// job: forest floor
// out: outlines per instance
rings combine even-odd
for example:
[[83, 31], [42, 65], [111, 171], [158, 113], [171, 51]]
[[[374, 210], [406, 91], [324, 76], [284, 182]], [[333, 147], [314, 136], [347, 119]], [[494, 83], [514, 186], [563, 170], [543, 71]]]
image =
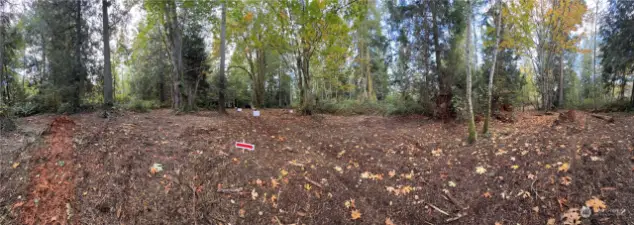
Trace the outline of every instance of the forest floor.
[[[250, 111], [231, 112], [225, 117], [212, 112], [175, 115], [169, 110], [157, 110], [147, 113], [122, 112], [109, 119], [101, 119], [96, 112], [66, 116], [43, 115], [19, 119], [17, 133], [3, 134], [0, 143], [0, 224], [344, 224], [565, 224], [634, 224], [634, 115], [613, 114], [616, 122], [610, 123], [583, 114], [581, 122], [552, 126], [558, 114], [538, 116], [537, 112], [516, 112], [517, 123], [493, 123], [493, 133], [472, 145], [466, 144], [466, 128], [463, 124], [443, 123], [420, 116], [397, 117], [316, 115], [300, 116], [280, 110], [262, 110], [262, 117], [252, 117]], [[254, 152], [235, 149], [234, 144], [242, 141], [256, 145]], [[579, 217], [584, 205], [592, 206], [589, 218]]]

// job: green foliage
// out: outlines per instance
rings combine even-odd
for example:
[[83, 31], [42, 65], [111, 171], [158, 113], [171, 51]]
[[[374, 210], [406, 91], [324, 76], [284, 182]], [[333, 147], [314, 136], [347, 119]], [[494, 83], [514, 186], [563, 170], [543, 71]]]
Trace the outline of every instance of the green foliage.
[[24, 102], [26, 103], [17, 104], [13, 106], [12, 106], [10, 110], [12, 115], [23, 117], [34, 115], [39, 112], [38, 109], [38, 105], [32, 102]]
[[133, 99], [123, 107], [127, 109], [138, 112], [147, 112], [151, 110], [152, 109], [156, 109], [160, 107], [160, 103], [157, 102], [157, 101], [149, 100]]
[[332, 101], [332, 100], [324, 102], [318, 105], [316, 112], [335, 114], [338, 115], [402, 115], [423, 114], [430, 115], [430, 113], [423, 108], [420, 104], [412, 100], [401, 101], [391, 97], [384, 101], [366, 101], [354, 100]]

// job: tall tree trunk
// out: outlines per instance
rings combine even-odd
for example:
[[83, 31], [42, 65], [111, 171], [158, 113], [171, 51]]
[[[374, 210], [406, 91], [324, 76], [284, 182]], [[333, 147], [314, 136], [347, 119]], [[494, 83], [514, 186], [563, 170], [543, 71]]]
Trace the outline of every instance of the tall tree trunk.
[[493, 83], [498, 53], [499, 49], [500, 37], [501, 23], [501, 19], [502, 9], [501, 0], [498, 0], [498, 9], [497, 22], [495, 27], [496, 31], [495, 41], [495, 46], [493, 52], [493, 56], [492, 63], [490, 71], [488, 83], [487, 110], [485, 119], [483, 127], [483, 133], [485, 134], [489, 132], [489, 124], [491, 119], [492, 109], [492, 97]]
[[592, 72], [593, 88], [594, 96], [593, 100], [594, 104], [594, 109], [597, 109], [597, 91], [598, 91], [596, 87], [596, 59], [596, 42], [597, 36], [596, 31], [598, 12], [598, 7], [599, 1], [597, 1], [595, 6], [594, 23], [594, 29], [593, 36], [594, 34], [593, 43], [593, 51], [592, 64], [593, 62], [592, 68]]
[[[44, 80], [46, 79], [46, 51], [47, 43], [43, 33], [42, 35], [41, 33], [42, 45], [42, 62], [40, 78], [40, 85], [42, 85]], [[41, 88], [38, 88], [38, 91], [41, 91]]]
[[253, 71], [254, 75], [253, 83], [254, 97], [255, 101], [254, 103], [255, 107], [263, 107], [264, 103], [265, 91], [266, 67], [266, 53], [261, 47], [255, 50], [256, 56], [255, 55], [257, 66], [257, 71]]
[[564, 108], [564, 63], [563, 59], [564, 55], [563, 50], [562, 51], [560, 54], [560, 59], [559, 57], [560, 65], [559, 82], [558, 95], [559, 93], [558, 104], [559, 108]]
[[81, 29], [81, 8], [82, 0], [76, 2], [76, 14], [75, 18], [76, 38], [75, 49], [74, 54], [75, 52], [74, 67], [73, 66], [74, 73], [74, 77], [76, 88], [74, 91], [73, 107], [79, 108], [81, 99], [81, 95], [83, 88], [83, 81], [81, 69], [81, 46], [82, 42]]
[[625, 68], [622, 73], [621, 84], [620, 98], [618, 99], [623, 100], [625, 99], [625, 89], [627, 81], [626, 76]]
[[439, 93], [436, 100], [436, 107], [438, 108], [439, 116], [443, 119], [447, 119], [450, 115], [449, 111], [450, 107], [452, 94], [451, 93], [451, 86], [448, 80], [444, 75], [442, 68], [441, 57], [441, 47], [439, 42], [440, 36], [438, 21], [438, 16], [439, 10], [437, 5], [439, 1], [429, 1], [432, 7], [432, 21], [434, 41], [435, 59], [436, 67], [436, 71], [438, 78]]
[[102, 0], [102, 11], [103, 23], [102, 22], [103, 29], [103, 40], [104, 48], [103, 46], [104, 66], [104, 107], [107, 108], [111, 107], [113, 103], [113, 82], [111, 70], [110, 45], [109, 47], [109, 35], [108, 8], [110, 4], [107, 0]]
[[182, 57], [182, 35], [179, 24], [178, 19], [176, 5], [175, 1], [167, 1], [165, 5], [165, 18], [167, 29], [169, 34], [168, 35], [170, 39], [170, 48], [172, 56], [171, 57], [173, 69], [172, 77], [172, 109], [178, 110], [182, 108], [181, 93], [180, 87], [181, 81], [183, 64]]
[[468, 123], [468, 131], [469, 135], [468, 140], [470, 143], [474, 143], [477, 139], [477, 134], [475, 126], [473, 109], [472, 100], [472, 88], [471, 65], [471, 59], [472, 57], [470, 53], [471, 48], [470, 44], [471, 28], [470, 24], [471, 18], [471, 4], [469, 0], [467, 2], [467, 14], [466, 19], [467, 17], [466, 52], [466, 61], [467, 69], [466, 67], [467, 79], [466, 89], [467, 105], [469, 113]]
[[[1, 107], [4, 103], [4, 99], [2, 91], [3, 90], [4, 82], [4, 34], [0, 33], [0, 105]], [[2, 32], [4, 25], [3, 20], [2, 22], [0, 17], [0, 32]], [[1, 8], [0, 9], [0, 13], [3, 13], [3, 9]], [[2, 7], [5, 5], [0, 5], [0, 7]]]
[[631, 99], [631, 104], [633, 108], [634, 106], [634, 80], [632, 83], [631, 97], [630, 95]]
[[366, 44], [365, 48], [366, 68], [365, 67], [366, 73], [366, 78], [368, 98], [371, 101], [377, 101], [375, 92], [374, 94], [373, 84], [373, 80], [371, 72], [371, 65], [370, 50], [368, 46]]
[[218, 80], [219, 97], [218, 100], [218, 111], [223, 114], [226, 114], [225, 105], [226, 80], [225, 75], [225, 71], [226, 41], [226, 1], [222, 1], [221, 24], [221, 34], [220, 57], [220, 68]]

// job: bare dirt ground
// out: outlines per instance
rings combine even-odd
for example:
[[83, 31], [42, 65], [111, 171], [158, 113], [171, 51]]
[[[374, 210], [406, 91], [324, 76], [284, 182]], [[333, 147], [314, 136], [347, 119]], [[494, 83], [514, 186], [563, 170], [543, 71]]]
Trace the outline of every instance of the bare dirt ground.
[[[616, 115], [614, 124], [588, 116], [581, 122], [552, 126], [558, 115], [535, 116], [534, 112], [516, 114], [518, 123], [493, 123], [493, 135], [481, 138], [476, 145], [465, 144], [466, 126], [459, 124], [445, 124], [419, 116], [397, 117], [321, 115], [306, 117], [271, 109], [262, 111], [262, 117], [252, 118], [249, 111], [221, 116], [214, 112], [175, 115], [168, 110], [158, 110], [148, 113], [123, 112], [111, 119], [101, 119], [96, 112], [55, 119], [37, 144], [14, 144], [22, 137], [36, 138], [38, 132], [21, 132], [2, 136], [0, 170], [0, 224], [398, 224], [581, 224], [634, 224], [634, 178], [633, 174], [634, 116], [624, 114]], [[20, 127], [46, 126], [54, 120], [50, 115], [21, 119]], [[255, 144], [255, 151], [245, 151], [234, 148], [236, 140]], [[587, 218], [579, 218], [581, 207], [588, 204], [594, 212]], [[21, 146], [19, 150], [5, 150], [8, 145]]]

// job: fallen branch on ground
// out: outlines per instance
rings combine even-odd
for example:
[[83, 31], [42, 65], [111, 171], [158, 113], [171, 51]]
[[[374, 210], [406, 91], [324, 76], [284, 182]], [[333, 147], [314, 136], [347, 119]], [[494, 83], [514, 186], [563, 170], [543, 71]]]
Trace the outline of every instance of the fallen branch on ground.
[[597, 114], [592, 114], [590, 115], [596, 118], [601, 119], [609, 123], [613, 123], [614, 122], [614, 118], [609, 116]]
[[460, 213], [458, 214], [456, 215], [458, 216], [451, 218], [447, 219], [446, 222], [452, 222], [457, 220], [467, 215], [466, 213], [462, 214]]
[[318, 187], [323, 189], [324, 188], [320, 185], [322, 184], [317, 183], [317, 182], [312, 180], [305, 176], [305, 178], [304, 176], [305, 180], [309, 182]]
[[453, 197], [449, 191], [449, 190], [444, 189], [443, 192], [444, 196], [449, 200], [455, 205], [457, 206], [463, 210], [466, 210], [470, 207], [468, 206], [465, 207], [464, 204], [461, 203]]
[[450, 215], [445, 211], [430, 203], [425, 203], [428, 205], [433, 208], [439, 212], [444, 214], [448, 216]]

